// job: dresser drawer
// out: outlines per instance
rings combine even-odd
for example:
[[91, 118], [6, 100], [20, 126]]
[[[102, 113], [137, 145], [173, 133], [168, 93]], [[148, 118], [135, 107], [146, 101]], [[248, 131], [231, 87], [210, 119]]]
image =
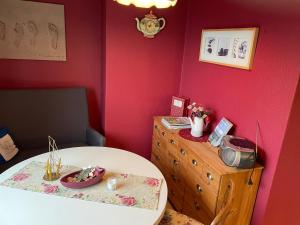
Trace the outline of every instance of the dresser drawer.
[[165, 151], [165, 142], [160, 139], [161, 138], [154, 137], [152, 142], [152, 146], [154, 146], [159, 149], [161, 149]]
[[167, 169], [167, 152], [164, 148], [164, 142], [161, 142], [159, 138], [155, 137], [153, 137], [152, 146], [152, 154], [156, 161], [158, 161], [163, 168], [162, 168], [165, 173]]
[[174, 137], [176, 136], [170, 133], [168, 133], [167, 136], [166, 143], [166, 147], [168, 152], [172, 153], [172, 154], [177, 156], [178, 155], [177, 151], [178, 153], [178, 142], [177, 138]]
[[166, 161], [168, 169], [170, 173], [173, 173], [181, 175], [182, 173], [182, 164], [179, 158], [173, 154], [169, 152], [168, 152], [167, 156], [167, 160]]
[[180, 158], [182, 162], [186, 162], [188, 161], [188, 157], [189, 151], [190, 151], [188, 147], [181, 143], [179, 143], [179, 145], [177, 149], [177, 154], [179, 158]]
[[167, 142], [166, 147], [167, 152], [168, 152], [173, 155], [175, 156], [179, 155], [177, 154], [178, 150], [178, 147], [174, 146], [176, 145], [168, 144]]
[[[159, 162], [160, 164], [165, 166], [166, 168], [165, 164], [167, 163], [165, 163], [166, 157], [164, 157], [159, 150], [156, 150], [158, 149], [154, 147], [152, 148], [151, 157], [153, 156], [155, 161]], [[152, 157], [151, 160], [152, 162]]]
[[184, 181], [181, 174], [181, 163], [176, 156], [173, 155], [169, 153], [166, 161], [167, 179], [168, 186], [171, 187], [175, 187], [181, 191], [182, 192], [184, 191], [185, 185]]
[[171, 134], [168, 135], [167, 133], [167, 143], [171, 146], [177, 148], [178, 146], [178, 141], [175, 135]]
[[217, 195], [218, 191], [220, 182], [220, 176], [214, 169], [209, 166], [205, 164], [204, 164], [202, 172], [202, 178], [206, 185], [213, 190]]
[[152, 146], [152, 154], [154, 154], [156, 160], [160, 162], [161, 165], [162, 163], [162, 165], [166, 166], [167, 159], [166, 155], [161, 152], [161, 150], [160, 150], [154, 146], [153, 148]]
[[168, 197], [171, 202], [174, 206], [177, 211], [181, 211], [183, 206], [184, 189], [181, 189], [172, 182], [171, 183], [171, 179], [168, 175], [166, 179], [167, 179], [168, 191]]
[[191, 169], [190, 170], [195, 172], [195, 173], [200, 175], [200, 177], [203, 172], [203, 170], [204, 162], [200, 159], [199, 158], [192, 150], [189, 150], [188, 152], [186, 165], [187, 169]]
[[163, 127], [160, 123], [156, 122], [154, 124], [153, 130], [153, 134], [158, 137], [164, 139], [166, 139], [166, 136], [168, 132], [167, 132], [165, 127]]
[[205, 225], [207, 225], [211, 224], [213, 216], [210, 212], [208, 212], [202, 202], [195, 196], [194, 196], [190, 190], [186, 189], [186, 190], [183, 203], [183, 208], [182, 212], [187, 215], [197, 220]]
[[181, 190], [183, 191], [185, 188], [185, 183], [181, 175], [180, 174], [168, 171], [167, 174], [168, 172], [168, 179], [167, 181], [169, 185], [170, 183], [170, 186], [175, 186]]

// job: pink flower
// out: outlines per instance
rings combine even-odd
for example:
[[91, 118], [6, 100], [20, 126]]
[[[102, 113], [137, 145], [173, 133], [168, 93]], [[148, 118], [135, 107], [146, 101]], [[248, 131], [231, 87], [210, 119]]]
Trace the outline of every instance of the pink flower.
[[30, 176], [28, 174], [24, 173], [21, 173], [17, 174], [12, 178], [14, 182], [15, 181], [22, 181], [28, 178]]
[[148, 178], [143, 182], [146, 184], [152, 187], [158, 186], [159, 184], [159, 180], [155, 178]]
[[44, 193], [49, 194], [50, 194], [54, 193], [58, 191], [58, 186], [57, 185], [53, 185], [47, 184], [42, 183], [42, 184], [44, 187]]
[[200, 106], [198, 108], [199, 111], [204, 111], [204, 107]]
[[76, 198], [78, 198], [79, 199], [83, 197], [85, 195], [82, 193], [77, 193], [79, 194], [75, 194], [71, 197]]
[[134, 206], [136, 203], [136, 199], [133, 197], [118, 195], [117, 195], [120, 199], [122, 204], [126, 206]]
[[121, 175], [124, 179], [128, 178], [128, 174], [121, 174]]

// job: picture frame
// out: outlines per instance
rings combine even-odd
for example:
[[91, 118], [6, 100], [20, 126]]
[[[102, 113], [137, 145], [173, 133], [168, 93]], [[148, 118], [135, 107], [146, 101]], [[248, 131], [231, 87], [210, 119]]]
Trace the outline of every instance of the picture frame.
[[222, 29], [203, 29], [202, 32], [200, 48], [199, 61], [243, 69], [247, 70], [251, 70], [253, 65], [253, 61], [258, 37], [259, 29], [258, 27], [252, 27], [250, 28], [244, 28]]
[[59, 4], [27, 1], [14, 1], [0, 0], [0, 59], [13, 59], [36, 60], [61, 61], [67, 61], [66, 48], [65, 12], [64, 5]]

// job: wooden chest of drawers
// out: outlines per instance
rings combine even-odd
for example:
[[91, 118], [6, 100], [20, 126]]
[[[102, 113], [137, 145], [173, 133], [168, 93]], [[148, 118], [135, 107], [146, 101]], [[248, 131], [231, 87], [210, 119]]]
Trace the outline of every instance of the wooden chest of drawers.
[[[213, 147], [208, 143], [201, 143], [189, 141], [180, 137], [177, 130], [169, 130], [160, 123], [161, 117], [155, 117], [154, 122], [151, 160], [162, 172], [167, 182], [169, 194], [169, 200], [177, 210], [200, 221], [206, 225], [210, 224], [217, 215], [225, 208], [227, 207], [226, 215], [222, 215], [220, 224], [233, 225], [246, 225], [250, 224], [253, 209], [263, 167], [257, 164], [254, 169], [237, 169], [226, 166], [220, 159], [218, 155], [218, 149]], [[249, 184], [250, 176], [253, 184]]]

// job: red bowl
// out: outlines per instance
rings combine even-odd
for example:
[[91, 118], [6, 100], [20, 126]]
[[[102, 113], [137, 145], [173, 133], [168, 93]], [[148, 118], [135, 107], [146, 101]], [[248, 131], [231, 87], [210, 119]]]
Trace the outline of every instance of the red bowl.
[[67, 182], [67, 178], [69, 177], [73, 177], [82, 171], [82, 170], [77, 171], [69, 174], [65, 176], [60, 179], [60, 183], [64, 186], [68, 188], [77, 189], [85, 188], [86, 187], [99, 183], [102, 179], [105, 173], [105, 169], [103, 168], [99, 168], [100, 170], [99, 174], [93, 178], [86, 181], [78, 182]]

